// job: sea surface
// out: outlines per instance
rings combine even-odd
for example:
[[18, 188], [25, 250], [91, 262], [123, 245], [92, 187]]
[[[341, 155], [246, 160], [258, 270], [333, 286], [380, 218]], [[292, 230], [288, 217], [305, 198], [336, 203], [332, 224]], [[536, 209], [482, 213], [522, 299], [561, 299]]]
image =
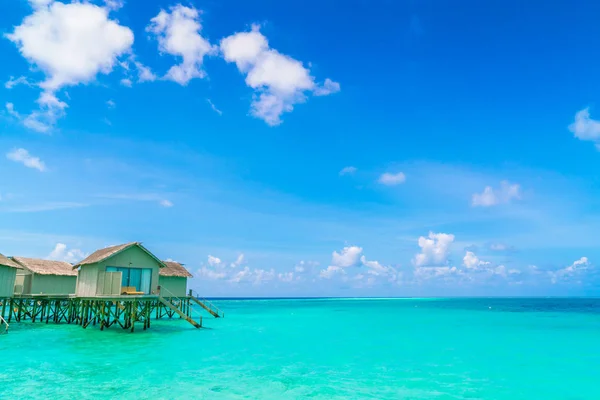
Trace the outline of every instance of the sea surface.
[[198, 330], [180, 319], [154, 322], [150, 330], [131, 333], [114, 327], [101, 332], [98, 327], [82, 328], [76, 325], [12, 323], [9, 334], [0, 336], [0, 399], [93, 399], [97, 398], [182, 399], [508, 399], [600, 399], [600, 299], [480, 299], [332, 299], [214, 300], [227, 313], [223, 319], [204, 318], [205, 329]]

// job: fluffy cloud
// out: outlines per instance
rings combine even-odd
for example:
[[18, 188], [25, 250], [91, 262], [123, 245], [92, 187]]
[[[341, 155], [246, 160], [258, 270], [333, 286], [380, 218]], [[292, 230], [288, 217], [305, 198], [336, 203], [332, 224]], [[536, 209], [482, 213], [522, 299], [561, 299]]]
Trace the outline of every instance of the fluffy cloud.
[[590, 268], [590, 264], [587, 257], [582, 257], [569, 266], [559, 270], [549, 272], [550, 278], [552, 283], [555, 284], [560, 281], [567, 280], [585, 271]]
[[89, 3], [74, 2], [67, 4], [58, 2], [38, 0], [32, 2], [35, 11], [28, 16], [6, 37], [16, 45], [23, 57], [43, 72], [47, 78], [38, 85], [44, 90], [37, 102], [41, 107], [22, 121], [29, 128], [43, 132], [49, 130], [64, 113], [66, 104], [56, 98], [55, 92], [66, 86], [90, 82], [100, 73], [107, 74], [111, 72], [119, 56], [129, 51], [133, 42], [133, 34], [131, 30], [108, 17], [109, 9]]
[[507, 181], [502, 181], [499, 189], [494, 189], [490, 186], [485, 187], [482, 193], [476, 193], [472, 195], [472, 206], [477, 207], [475, 206], [488, 207], [508, 203], [514, 199], [521, 199], [520, 189], [520, 185], [516, 184], [512, 184]]
[[193, 78], [202, 78], [206, 75], [202, 67], [205, 56], [216, 52], [217, 48], [211, 45], [209, 41], [201, 35], [202, 26], [200, 20], [200, 12], [192, 7], [186, 7], [179, 4], [170, 8], [170, 12], [162, 9], [157, 16], [152, 19], [150, 25], [145, 29], [150, 33], [154, 34], [158, 41], [160, 51], [178, 57], [182, 57], [182, 62], [171, 67], [165, 76], [166, 79], [172, 80], [182, 85], [187, 85]]
[[325, 269], [321, 270], [319, 274], [319, 277], [325, 279], [330, 279], [336, 275], [338, 274], [342, 274], [342, 275], [346, 274], [346, 273], [343, 267], [336, 266], [334, 265], [330, 265]]
[[235, 261], [231, 263], [230, 267], [235, 268], [241, 266], [244, 262], [245, 257], [243, 253], [239, 254]]
[[418, 281], [450, 276], [457, 275], [461, 272], [454, 266], [451, 267], [447, 266], [442, 267], [416, 267], [414, 271], [414, 276]]
[[65, 261], [71, 263], [75, 263], [84, 259], [88, 255], [82, 251], [78, 249], [68, 249], [66, 244], [61, 243], [57, 243], [55, 247], [52, 251], [46, 258], [50, 260], [61, 261]]
[[576, 113], [574, 122], [567, 128], [580, 140], [596, 142], [597, 147], [600, 143], [600, 121], [595, 120], [590, 117], [589, 108], [586, 108]]
[[429, 232], [428, 238], [421, 236], [418, 240], [418, 244], [421, 249], [421, 253], [414, 255], [413, 263], [416, 267], [439, 266], [447, 263], [450, 250], [450, 245], [454, 242], [455, 236], [451, 234]]
[[210, 255], [208, 255], [208, 264], [213, 267], [222, 265], [222, 261], [220, 258]]
[[270, 48], [266, 37], [260, 33], [259, 26], [253, 25], [251, 32], [240, 32], [222, 39], [220, 43], [220, 49], [226, 61], [235, 63], [240, 72], [246, 74], [246, 84], [257, 92], [251, 106], [251, 114], [256, 117], [262, 119], [271, 126], [279, 125], [282, 121], [281, 117], [283, 113], [292, 111], [295, 104], [305, 102], [307, 91], [319, 96], [331, 94], [340, 90], [339, 84], [327, 79], [322, 87], [316, 84], [308, 69], [301, 62]]
[[251, 269], [247, 266], [240, 271], [234, 274], [230, 281], [234, 283], [238, 283], [247, 282], [257, 285], [263, 284], [263, 283], [274, 280], [276, 276], [274, 269], [267, 270], [263, 269]]
[[202, 267], [197, 271], [196, 275], [200, 277], [203, 277], [210, 280], [221, 280], [226, 278], [227, 276], [226, 272], [212, 269], [206, 267]]
[[384, 173], [379, 177], [378, 181], [379, 183], [387, 186], [391, 186], [401, 184], [405, 182], [406, 178], [405, 174], [403, 172], [400, 172], [396, 173]]
[[332, 258], [331, 265], [338, 267], [345, 268], [359, 265], [361, 256], [363, 249], [357, 246], [347, 246], [349, 247], [344, 247], [339, 254], [336, 250], [332, 254]]
[[469, 251], [467, 251], [463, 259], [463, 263], [466, 268], [469, 269], [476, 269], [482, 266], [484, 266], [490, 264], [489, 262], [485, 262], [479, 259], [473, 252]]
[[340, 176], [349, 175], [350, 175], [354, 174], [357, 170], [357, 168], [352, 166], [346, 166], [348, 167], [344, 167], [339, 173]]
[[9, 160], [17, 162], [22, 164], [29, 168], [37, 169], [41, 172], [46, 171], [46, 166], [44, 162], [40, 160], [40, 158], [32, 156], [27, 150], [22, 148], [18, 148], [13, 150], [5, 155]]
[[28, 86], [32, 86], [32, 85], [25, 76], [21, 76], [15, 79], [12, 75], [9, 79], [10, 80], [5, 83], [5, 88], [7, 89], [11, 89], [16, 86], [22, 84]]

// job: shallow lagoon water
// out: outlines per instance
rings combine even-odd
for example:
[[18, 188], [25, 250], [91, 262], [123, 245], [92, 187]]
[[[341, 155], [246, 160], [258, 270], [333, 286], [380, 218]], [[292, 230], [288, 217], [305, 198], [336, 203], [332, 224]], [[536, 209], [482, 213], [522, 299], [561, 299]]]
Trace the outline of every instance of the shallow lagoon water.
[[150, 330], [131, 333], [114, 327], [104, 331], [92, 326], [85, 330], [75, 325], [13, 323], [9, 334], [0, 336], [0, 397], [21, 399], [123, 397], [150, 399], [199, 398], [204, 399], [600, 399], [600, 299], [367, 299], [280, 299], [276, 300], [215, 300], [216, 304], [226, 312], [225, 319], [204, 318], [205, 329], [197, 330], [183, 320], [154, 321]]

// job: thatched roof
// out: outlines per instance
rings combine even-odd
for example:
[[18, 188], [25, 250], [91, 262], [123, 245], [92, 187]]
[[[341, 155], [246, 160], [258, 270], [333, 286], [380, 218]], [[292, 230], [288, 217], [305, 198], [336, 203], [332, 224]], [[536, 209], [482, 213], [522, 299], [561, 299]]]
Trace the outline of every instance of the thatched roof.
[[192, 274], [180, 263], [172, 261], [162, 261], [167, 266], [159, 270], [159, 276], [177, 277], [181, 277], [192, 278]]
[[129, 243], [113, 246], [97, 250], [82, 261], [73, 266], [73, 268], [77, 268], [81, 266], [93, 264], [101, 262], [122, 252], [134, 246], [138, 247], [145, 252], [151, 257], [155, 259], [161, 268], [167, 267], [166, 265], [154, 255], [144, 247], [142, 245], [140, 242], [132, 242]]
[[0, 265], [13, 268], [22, 269], [17, 263], [6, 257], [0, 253]]
[[12, 259], [20, 265], [36, 274], [45, 275], [72, 276], [77, 276], [77, 271], [75, 271], [70, 263], [61, 261], [57, 261], [20, 257], [13, 257]]

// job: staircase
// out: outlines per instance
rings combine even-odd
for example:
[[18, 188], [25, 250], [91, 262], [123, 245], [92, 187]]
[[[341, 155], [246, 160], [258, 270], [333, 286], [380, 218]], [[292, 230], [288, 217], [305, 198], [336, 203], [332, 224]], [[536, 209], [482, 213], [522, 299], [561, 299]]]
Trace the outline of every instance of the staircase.
[[197, 293], [190, 289], [189, 294], [190, 299], [203, 308], [212, 315], [216, 318], [224, 318], [224, 313], [217, 307], [205, 298], [200, 297]]
[[4, 334], [8, 333], [9, 325], [3, 317], [4, 316], [0, 315], [0, 334]]
[[189, 317], [178, 308], [175, 306], [169, 301], [164, 298], [160, 295], [159, 294], [158, 298], [161, 303], [170, 309], [184, 319], [197, 328], [201, 328], [202, 326], [202, 317], [199, 317], [200, 322], [199, 323], [195, 321], [191, 318]]

